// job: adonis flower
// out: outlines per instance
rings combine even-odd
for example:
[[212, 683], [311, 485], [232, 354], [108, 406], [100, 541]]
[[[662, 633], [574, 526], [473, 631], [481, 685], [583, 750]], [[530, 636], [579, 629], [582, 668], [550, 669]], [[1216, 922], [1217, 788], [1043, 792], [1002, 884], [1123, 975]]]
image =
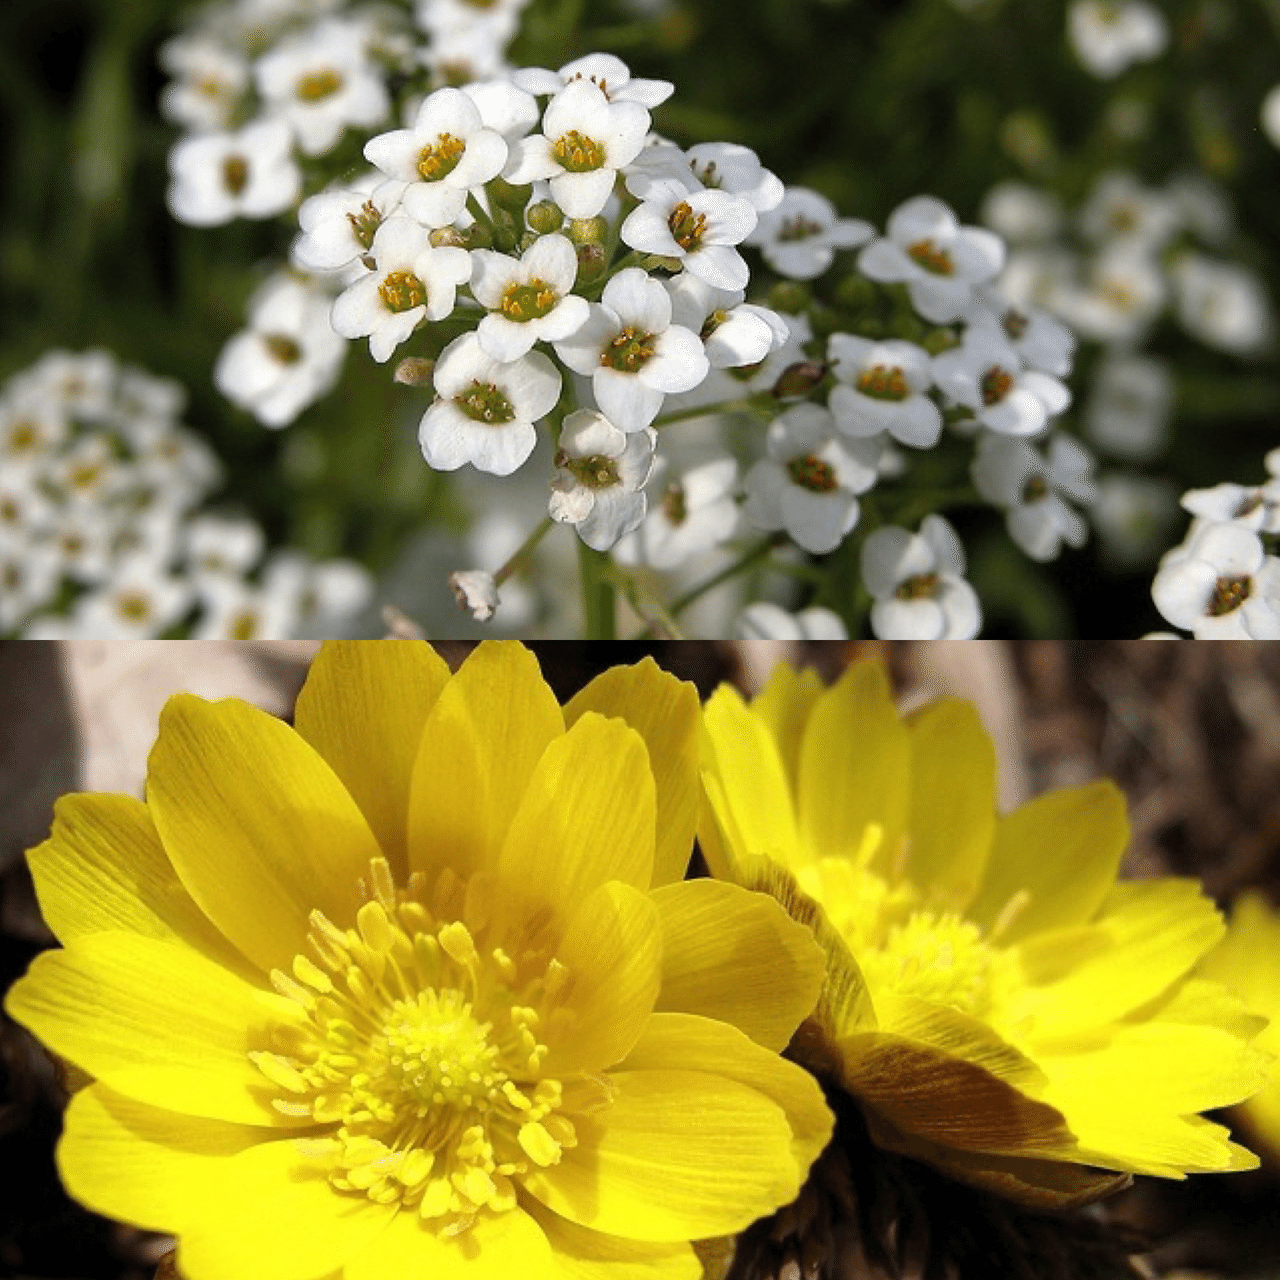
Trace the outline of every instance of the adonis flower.
[[965, 1182], [1024, 1204], [1062, 1207], [1097, 1199], [1139, 1172], [1177, 1179], [1191, 1172], [1252, 1168], [1258, 1161], [1198, 1112], [1246, 1099], [1264, 1083], [1266, 1056], [1248, 1043], [1260, 1026], [1222, 986], [1187, 975], [1224, 933], [1219, 913], [1191, 879], [1115, 880], [1129, 834], [1122, 795], [1108, 782], [1051, 792], [1004, 816], [996, 813], [994, 752], [972, 706], [956, 699], [936, 702], [903, 720], [879, 665], [859, 663], [827, 691], [812, 673], [781, 668], [750, 706], [728, 687], [712, 696], [705, 713], [711, 765], [704, 775], [709, 814], [699, 836], [714, 874], [773, 892], [796, 918], [808, 921], [827, 954], [827, 983], [814, 1015], [797, 1034], [789, 1052], [859, 1103], [874, 1142]]
[[730, 1234], [794, 1197], [832, 1125], [816, 1082], [777, 1053], [812, 1006], [821, 982], [822, 954], [768, 897], [710, 880], [682, 882], [696, 820], [697, 694], [650, 663], [605, 673], [562, 709], [520, 645], [481, 645], [454, 675], [425, 643], [337, 642], [322, 649], [298, 700], [294, 729], [239, 701], [170, 700], [149, 762], [146, 804], [120, 795], [75, 795], [58, 804], [52, 837], [30, 855], [42, 908], [64, 947], [40, 956], [7, 996], [7, 1011], [94, 1080], [72, 1098], [57, 1159], [69, 1191], [94, 1210], [178, 1236], [178, 1267], [187, 1280], [298, 1280], [603, 1274], [617, 1264], [675, 1280], [702, 1274], [689, 1240]]

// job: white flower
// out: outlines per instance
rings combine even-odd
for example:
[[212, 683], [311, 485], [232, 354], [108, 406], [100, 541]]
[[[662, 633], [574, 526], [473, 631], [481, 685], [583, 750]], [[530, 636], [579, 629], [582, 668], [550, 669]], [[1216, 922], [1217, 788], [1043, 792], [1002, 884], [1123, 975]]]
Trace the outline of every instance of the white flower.
[[1060, 381], [1036, 370], [1024, 369], [1018, 355], [1003, 336], [988, 329], [970, 326], [961, 345], [934, 358], [932, 362], [933, 377], [939, 387], [959, 403], [971, 409], [980, 423], [993, 431], [1010, 436], [1033, 436], [1043, 431], [1050, 417], [1063, 412], [1070, 403], [1070, 392]]
[[1152, 597], [1161, 614], [1173, 625], [1191, 631], [1195, 639], [1280, 639], [1280, 558], [1266, 555], [1258, 534], [1238, 524], [1207, 523], [1194, 526], [1185, 543], [1166, 554], [1152, 584]]
[[1257, 532], [1273, 534], [1280, 533], [1280, 479], [1274, 479], [1261, 486], [1246, 486], [1230, 483], [1222, 483], [1210, 488], [1191, 490], [1182, 495], [1181, 506], [1202, 520], [1218, 523], [1234, 523]]
[[782, 640], [799, 641], [844, 640], [849, 638], [847, 629], [842, 619], [831, 610], [820, 607], [810, 607], [792, 615], [774, 603], [760, 601], [748, 605], [739, 616], [734, 628], [735, 638], [741, 640]]
[[304, 408], [322, 397], [337, 383], [348, 345], [330, 326], [330, 295], [281, 273], [268, 280], [250, 304], [249, 328], [233, 336], [220, 352], [213, 374], [215, 385], [227, 399], [252, 413], [261, 424], [278, 429], [292, 422]]
[[426, 230], [408, 217], [392, 216], [379, 226], [370, 249], [377, 268], [352, 284], [332, 303], [331, 326], [347, 339], [369, 335], [371, 356], [384, 364], [400, 343], [407, 339], [424, 319], [436, 322], [452, 314], [458, 288], [470, 279], [471, 259], [466, 250], [453, 246], [431, 247]]
[[296, 617], [293, 596], [278, 586], [255, 585], [232, 577], [207, 582], [201, 589], [203, 611], [192, 629], [190, 638], [194, 640], [224, 639], [237, 641], [286, 639], [291, 637]]
[[99, 583], [107, 576], [113, 559], [113, 542], [117, 532], [115, 519], [103, 507], [69, 507], [58, 513], [56, 521], [41, 541], [55, 550], [60, 560], [59, 573], [82, 583]]
[[475, 0], [417, 0], [415, 14], [418, 24], [437, 41], [464, 32], [469, 32], [498, 46], [505, 46], [517, 32], [520, 13], [530, 0], [490, 0], [486, 3], [479, 3]]
[[185, 409], [187, 398], [186, 387], [173, 379], [157, 377], [135, 368], [121, 370], [110, 418], [114, 424], [129, 441], [149, 439], [152, 433], [166, 429]]
[[1133, 63], [1153, 60], [1165, 51], [1169, 37], [1168, 24], [1159, 10], [1142, 0], [1073, 0], [1068, 11], [1067, 34], [1072, 47], [1087, 70], [1097, 78], [1113, 79]]
[[11, 534], [0, 528], [0, 634], [13, 630], [35, 610], [52, 601], [57, 594], [61, 575], [61, 559], [55, 548]]
[[577, 410], [565, 419], [554, 461], [556, 466], [548, 512], [557, 522], [573, 524], [582, 542], [598, 551], [608, 550], [623, 536], [638, 527], [646, 514], [646, 497], [642, 490], [651, 470], [656, 433], [649, 429], [624, 433], [596, 411]]
[[975, 291], [975, 305], [965, 317], [970, 328], [989, 329], [1009, 343], [1025, 365], [1058, 378], [1067, 376], [1073, 367], [1076, 339], [1068, 328], [1043, 310], [1028, 305], [1014, 305], [992, 286], [983, 286]]
[[593, 53], [570, 62], [554, 72], [541, 68], [525, 68], [514, 71], [512, 81], [523, 90], [535, 95], [553, 95], [572, 82], [582, 79], [591, 82], [612, 102], [633, 102], [648, 108], [655, 107], [668, 99], [674, 91], [674, 85], [668, 81], [633, 78], [627, 65], [613, 54]]
[[56, 404], [44, 395], [20, 394], [4, 396], [0, 401], [0, 461], [8, 468], [25, 465], [50, 456], [66, 438], [68, 429], [67, 419]]
[[1100, 176], [1080, 214], [1080, 228], [1087, 238], [1096, 242], [1123, 242], [1137, 248], [1159, 249], [1169, 241], [1179, 228], [1180, 217], [1177, 205], [1166, 194], [1144, 187], [1131, 172], [1110, 172]]
[[540, 114], [535, 98], [507, 79], [500, 78], [465, 84], [461, 90], [475, 103], [485, 127], [500, 133], [510, 145], [527, 135], [537, 124]]
[[942, 427], [942, 415], [936, 404], [925, 394], [933, 382], [929, 354], [915, 344], [897, 340], [878, 342], [838, 332], [830, 336], [827, 353], [839, 382], [831, 391], [827, 402], [840, 431], [849, 436], [867, 438], [886, 432], [901, 442], [916, 448], [930, 448], [938, 442]]
[[492, 475], [509, 475], [526, 461], [536, 445], [535, 423], [554, 408], [561, 391], [561, 377], [548, 357], [534, 351], [515, 361], [501, 361], [485, 353], [476, 332], [456, 338], [443, 351], [433, 374], [437, 398], [423, 416], [419, 429], [419, 442], [428, 465], [438, 470], [455, 470], [467, 462]]
[[723, 544], [738, 533], [739, 515], [734, 496], [738, 480], [738, 464], [732, 457], [713, 457], [670, 475], [667, 458], [657, 458], [651, 480], [661, 487], [661, 499], [653, 505], [635, 533], [616, 548], [615, 557], [623, 563], [642, 563], [662, 572], [676, 569], [694, 557]]
[[980, 495], [1006, 512], [1006, 524], [1011, 537], [1028, 556], [1039, 561], [1050, 561], [1059, 554], [1063, 541], [1074, 547], [1083, 546], [1088, 536], [1088, 524], [1064, 499], [1086, 504], [1092, 501], [1097, 490], [1092, 477], [1093, 458], [1071, 437], [1058, 433], [1049, 441], [1047, 459], [1027, 441], [994, 434], [985, 434], [980, 438], [970, 474]]
[[72, 504], [98, 505], [108, 501], [123, 490], [127, 483], [128, 474], [123, 460], [119, 458], [105, 433], [92, 433], [80, 437], [56, 459], [52, 460], [45, 473], [46, 479], [58, 495]]
[[107, 581], [75, 601], [73, 616], [78, 634], [93, 638], [128, 640], [159, 636], [178, 622], [191, 606], [192, 589], [186, 581], [167, 572], [162, 565], [149, 557], [133, 556], [118, 562]]
[[246, 518], [230, 518], [204, 514], [192, 518], [185, 526], [185, 555], [187, 568], [198, 591], [204, 596], [212, 587], [239, 580], [256, 564], [264, 549], [265, 539], [263, 531], [256, 521]]
[[874, 228], [863, 220], [838, 217], [834, 205], [818, 192], [803, 187], [788, 187], [779, 203], [770, 209], [762, 210], [755, 229], [747, 238], [746, 243], [759, 247], [766, 262], [781, 275], [796, 279], [812, 279], [822, 274], [833, 262], [836, 250], [854, 248], [864, 244], [874, 236]]
[[1267, 345], [1273, 333], [1272, 311], [1265, 287], [1257, 275], [1243, 266], [1217, 261], [1196, 253], [1185, 253], [1174, 262], [1171, 273], [1175, 288], [1178, 319], [1188, 333], [1209, 346], [1240, 355], [1256, 352]]
[[1082, 337], [1104, 342], [1130, 344], [1142, 337], [1163, 308], [1167, 297], [1166, 278], [1159, 264], [1146, 249], [1127, 244], [1118, 244], [1104, 250], [1089, 264], [1087, 281], [1082, 285], [1065, 281], [1052, 292], [1051, 308]]
[[965, 557], [962, 543], [952, 526], [940, 515], [925, 516], [917, 535], [895, 525], [878, 528], [868, 536], [861, 551], [861, 569], [864, 583], [874, 599], [870, 620], [873, 633], [880, 639], [905, 640], [971, 639], [979, 635], [982, 619], [977, 595], [965, 579]]
[[114, 356], [106, 350], [92, 350], [76, 354], [56, 349], [44, 354], [37, 363], [10, 383], [10, 391], [20, 398], [28, 394], [51, 401], [54, 410], [83, 421], [101, 422], [110, 418], [117, 383], [118, 369]]
[[487, 622], [492, 618], [500, 603], [497, 586], [492, 574], [481, 570], [455, 571], [449, 575], [449, 584], [460, 606], [465, 609], [478, 621]]
[[301, 174], [291, 154], [292, 136], [288, 125], [278, 119], [258, 120], [233, 133], [210, 133], [182, 139], [171, 151], [168, 162], [172, 179], [167, 198], [170, 211], [177, 220], [195, 226], [221, 225], [238, 217], [261, 219], [277, 215], [295, 202], [301, 189]]
[[223, 130], [231, 121], [235, 105], [248, 86], [250, 68], [244, 57], [201, 33], [191, 33], [173, 38], [160, 47], [159, 60], [164, 70], [175, 78], [160, 92], [159, 107], [166, 119], [179, 126], [197, 132]]
[[366, 33], [362, 24], [329, 20], [316, 24], [302, 34], [283, 40], [256, 62], [254, 70], [257, 86], [271, 113], [284, 119], [293, 131], [302, 152], [312, 157], [331, 151], [348, 126], [373, 126], [384, 120], [390, 112], [390, 99], [380, 74], [370, 62], [365, 47]]
[[767, 457], [756, 462], [745, 478], [747, 499], [742, 515], [755, 526], [767, 530], [785, 529], [797, 544], [813, 554], [832, 551], [855, 526], [860, 512], [856, 495], [867, 491], [877, 482], [880, 447], [875, 441], [836, 440], [836, 422], [829, 411], [807, 401], [784, 412], [771, 423], [766, 438]]
[[980, 217], [982, 222], [1008, 242], [1017, 244], [1046, 242], [1056, 237], [1062, 225], [1062, 212], [1058, 198], [1043, 189], [1015, 181], [997, 183], [987, 194], [983, 201]]
[[673, 322], [700, 334], [711, 369], [741, 368], [758, 364], [787, 341], [789, 330], [786, 320], [771, 309], [743, 302], [743, 291], [717, 289], [687, 270], [667, 281], [665, 286], [672, 299]]
[[1097, 496], [1090, 508], [1090, 515], [1105, 561], [1123, 571], [1153, 563], [1162, 548], [1168, 545], [1167, 533], [1178, 518], [1177, 489], [1167, 480], [1124, 472], [1113, 472], [1100, 477], [1097, 486]]
[[599, 214], [612, 194], [618, 171], [637, 157], [649, 128], [649, 111], [637, 102], [610, 101], [598, 86], [586, 79], [575, 79], [554, 95], [543, 113], [542, 132], [520, 140], [512, 147], [511, 162], [503, 177], [516, 185], [549, 178], [551, 197], [569, 218], [588, 218]]
[[973, 286], [990, 282], [1005, 265], [1005, 246], [998, 236], [986, 229], [960, 226], [952, 210], [939, 199], [920, 195], [901, 204], [889, 217], [886, 237], [874, 240], [859, 254], [858, 270], [874, 281], [906, 283], [913, 305], [922, 317], [938, 325], [959, 319], [972, 301]]
[[[504, 57], [506, 40], [495, 40], [493, 27], [481, 23], [467, 28], [459, 28], [433, 37], [426, 46], [419, 45], [415, 50], [418, 61], [430, 71], [432, 84], [449, 87], [456, 82], [481, 81], [509, 73], [511, 69]], [[460, 0], [454, 7], [475, 8], [466, 0]], [[437, 0], [425, 0], [431, 5]]]
[[28, 537], [41, 531], [51, 523], [58, 509], [44, 490], [44, 468], [31, 459], [21, 462], [7, 464], [0, 472], [0, 534], [15, 537]]
[[300, 266], [310, 271], [330, 272], [349, 267], [371, 251], [374, 235], [383, 222], [398, 210], [401, 196], [407, 184], [403, 181], [386, 179], [374, 170], [346, 186], [318, 193], [302, 202], [297, 213], [302, 233], [291, 245], [291, 257]]
[[763, 166], [755, 152], [742, 145], [723, 142], [708, 142], [695, 145], [683, 154], [689, 168], [703, 187], [721, 190], [747, 201], [760, 213], [776, 209], [783, 199], [786, 189], [777, 175]]
[[1275, 146], [1280, 147], [1280, 84], [1268, 91], [1261, 106], [1260, 116], [1263, 129], [1269, 139]]
[[591, 314], [587, 300], [572, 293], [578, 266], [574, 245], [563, 235], [552, 234], [539, 237], [518, 259], [488, 250], [475, 250], [472, 255], [473, 267], [472, 294], [490, 312], [481, 320], [476, 332], [482, 349], [497, 360], [512, 361], [527, 353], [537, 340], [552, 342], [569, 338], [581, 328]]
[[485, 125], [476, 102], [461, 90], [446, 87], [429, 95], [420, 106], [411, 129], [396, 130], [375, 136], [364, 147], [365, 158], [387, 176], [408, 183], [401, 198], [405, 213], [427, 228], [450, 226], [464, 210], [469, 190], [481, 187], [500, 173], [508, 158], [508, 143], [501, 133]]
[[675, 180], [663, 179], [648, 183], [642, 203], [623, 220], [619, 235], [626, 245], [641, 252], [677, 259], [685, 270], [714, 287], [729, 290], [744, 289], [749, 279], [748, 265], [735, 248], [757, 225], [757, 211], [748, 201], [720, 190], [696, 190]]
[[262, 574], [262, 589], [268, 595], [278, 593], [294, 618], [291, 629], [295, 636], [332, 636], [369, 604], [374, 594], [374, 582], [367, 570], [355, 561], [344, 559], [315, 562], [301, 552], [287, 550], [275, 552], [269, 559]]
[[610, 422], [625, 431], [637, 431], [654, 421], [666, 394], [688, 391], [703, 381], [710, 366], [698, 334], [672, 322], [672, 299], [662, 284], [639, 268], [627, 268], [608, 281], [599, 304], [592, 304], [587, 321], [571, 338], [555, 343], [556, 353], [569, 368], [584, 376], [590, 376], [597, 405]]
[[1159, 456], [1167, 442], [1174, 392], [1173, 378], [1166, 362], [1159, 359], [1120, 352], [1106, 356], [1098, 368], [1084, 414], [1085, 428], [1091, 440], [1104, 451], [1123, 458], [1144, 461]]

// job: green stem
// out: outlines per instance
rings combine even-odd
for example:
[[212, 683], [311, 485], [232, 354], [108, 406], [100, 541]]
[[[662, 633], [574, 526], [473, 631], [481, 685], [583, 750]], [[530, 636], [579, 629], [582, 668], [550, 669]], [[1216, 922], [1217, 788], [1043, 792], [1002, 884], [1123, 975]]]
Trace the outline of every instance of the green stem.
[[499, 586], [513, 575], [554, 525], [553, 519], [547, 515], [501, 567], [493, 574], [495, 586]]
[[612, 640], [616, 638], [616, 599], [615, 586], [611, 576], [611, 562], [608, 553], [596, 551], [579, 541], [579, 567], [585, 623], [585, 639], [590, 640]]
[[682, 640], [686, 638], [675, 619], [660, 600], [636, 578], [614, 565], [611, 576], [634, 610], [647, 624], [643, 634], [647, 636], [652, 635], [663, 639]]
[[687, 608], [713, 589], [766, 559], [771, 551], [786, 540], [785, 534], [774, 534], [754, 546], [724, 569], [681, 595], [669, 607], [669, 613], [676, 618]]
[[655, 428], [660, 428], [693, 418], [733, 412], [755, 410], [752, 400], [744, 399], [727, 400], [688, 408], [661, 415], [655, 419], [651, 425]]

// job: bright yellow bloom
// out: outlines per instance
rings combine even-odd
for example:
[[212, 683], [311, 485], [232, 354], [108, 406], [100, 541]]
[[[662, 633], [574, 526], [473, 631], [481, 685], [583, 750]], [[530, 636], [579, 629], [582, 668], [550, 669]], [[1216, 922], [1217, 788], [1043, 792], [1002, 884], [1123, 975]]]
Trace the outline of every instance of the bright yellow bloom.
[[1203, 961], [1198, 972], [1232, 989], [1251, 1011], [1268, 1019], [1268, 1024], [1255, 1043], [1273, 1055], [1267, 1086], [1241, 1104], [1236, 1111], [1251, 1139], [1264, 1149], [1272, 1162], [1280, 1162], [1280, 912], [1273, 908], [1260, 891], [1247, 891], [1234, 902], [1226, 937]]
[[517, 645], [481, 645], [454, 675], [426, 644], [388, 640], [326, 645], [297, 702], [296, 730], [239, 701], [170, 700], [149, 763], [146, 804], [115, 795], [71, 795], [58, 805], [52, 837], [29, 855], [43, 912], [64, 946], [39, 957], [6, 998], [8, 1012], [96, 1081], [73, 1097], [57, 1158], [68, 1190], [95, 1211], [179, 1236], [178, 1266], [189, 1280], [426, 1280], [612, 1276], [627, 1280], [696, 1280], [701, 1270], [688, 1240], [731, 1233], [794, 1197], [832, 1128], [816, 1082], [777, 1053], [812, 1006], [822, 982], [823, 957], [809, 935], [768, 898], [713, 881], [682, 882], [697, 817], [698, 696], [652, 663], [607, 672], [561, 709], [529, 652]]
[[828, 978], [816, 1011], [793, 1042], [790, 1054], [858, 1098], [876, 1142], [1023, 1203], [1068, 1205], [1098, 1198], [1139, 1172], [1178, 1178], [1186, 1172], [1250, 1168], [1257, 1160], [1197, 1112], [1239, 1101], [1261, 1086], [1263, 1057], [1247, 1043], [1260, 1027], [1221, 987], [1186, 975], [1222, 934], [1221, 918], [1193, 880], [1115, 881], [1128, 836], [1123, 796], [1109, 783], [1051, 792], [1005, 816], [996, 816], [994, 750], [971, 705], [958, 699], [937, 702], [903, 720], [879, 665], [861, 663], [827, 691], [813, 673], [780, 668], [749, 708], [733, 689], [721, 688], [707, 703], [706, 817], [699, 834], [713, 874], [776, 895], [797, 919], [810, 921], [828, 957]]

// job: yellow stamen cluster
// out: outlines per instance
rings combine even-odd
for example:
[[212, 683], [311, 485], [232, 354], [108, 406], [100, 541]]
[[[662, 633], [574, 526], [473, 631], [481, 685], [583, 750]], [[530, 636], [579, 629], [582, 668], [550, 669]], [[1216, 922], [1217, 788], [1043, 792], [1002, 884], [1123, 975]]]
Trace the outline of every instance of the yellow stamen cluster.
[[904, 924], [892, 925], [882, 947], [860, 958], [861, 968], [874, 990], [891, 990], [899, 994], [917, 997], [981, 1016], [988, 1010], [991, 999], [990, 973], [993, 955], [978, 926], [952, 913], [939, 915], [928, 911], [915, 911]]
[[980, 390], [984, 406], [991, 407], [1003, 401], [1012, 389], [1014, 384], [1014, 378], [1008, 371], [999, 366], [993, 366], [985, 372], [980, 380]]
[[822, 224], [805, 218], [800, 214], [783, 220], [777, 233], [777, 239], [781, 242], [793, 242], [807, 239], [820, 234], [823, 230]]
[[915, 575], [899, 584], [895, 592], [896, 598], [906, 601], [932, 599], [936, 595], [940, 582], [939, 574], [934, 573]]
[[525, 284], [513, 284], [506, 289], [500, 303], [501, 314], [511, 321], [520, 323], [544, 317], [551, 312], [559, 301], [559, 296], [555, 289], [542, 280], [534, 278]]
[[299, 344], [293, 339], [286, 335], [277, 333], [265, 334], [262, 340], [270, 355], [279, 363], [285, 365], [291, 365], [297, 363], [302, 357], [302, 350]]
[[602, 351], [600, 361], [601, 365], [621, 372], [634, 373], [644, 366], [655, 352], [655, 335], [640, 332], [633, 326], [628, 325], [621, 330]]
[[1024, 504], [1029, 504], [1043, 499], [1048, 496], [1049, 491], [1047, 481], [1041, 476], [1037, 475], [1031, 477], [1024, 486], [1022, 494], [1022, 500]]
[[443, 179], [456, 168], [466, 150], [466, 143], [455, 135], [446, 132], [438, 135], [435, 144], [424, 147], [419, 154], [416, 168], [423, 181], [432, 182]]
[[856, 382], [856, 389], [861, 393], [873, 399], [898, 402], [910, 397], [910, 389], [902, 369], [896, 366], [877, 364], [863, 371]]
[[672, 209], [668, 219], [668, 225], [672, 235], [678, 245], [687, 252], [692, 252], [700, 246], [707, 229], [707, 216], [703, 213], [695, 213], [687, 201], [680, 201]]
[[247, 159], [243, 155], [234, 154], [226, 157], [222, 165], [222, 175], [224, 186], [229, 193], [234, 196], [241, 194], [247, 184], [249, 175], [249, 167]]
[[337, 71], [331, 68], [326, 68], [301, 76], [295, 87], [296, 97], [305, 102], [312, 103], [321, 101], [342, 89], [344, 82], [343, 76]]
[[924, 238], [908, 246], [907, 253], [910, 258], [926, 270], [934, 274], [948, 276], [954, 274], [954, 264], [948, 251], [935, 244], [933, 240]]
[[557, 451], [555, 461], [557, 466], [569, 471], [586, 487], [595, 490], [613, 487], [620, 483], [620, 477], [616, 460], [602, 455], [593, 455], [575, 459], [565, 451]]
[[375, 234], [383, 219], [380, 211], [367, 199], [357, 213], [348, 213], [347, 218], [352, 228], [352, 232], [357, 241], [366, 251], [371, 249]]
[[587, 172], [597, 170], [604, 165], [606, 158], [604, 146], [576, 130], [569, 130], [552, 145], [553, 158], [569, 173]]
[[[430, 881], [421, 871], [410, 876], [406, 889], [397, 888], [387, 861], [376, 858], [354, 928], [342, 929], [314, 910], [308, 939], [314, 959], [299, 953], [290, 973], [272, 971], [274, 988], [297, 1004], [300, 1017], [273, 1030], [271, 1049], [249, 1054], [265, 1078], [282, 1093], [272, 1104], [284, 1114], [333, 1127], [326, 1134], [297, 1140], [300, 1151], [324, 1165], [333, 1188], [413, 1211], [441, 1236], [459, 1235], [485, 1213], [503, 1213], [516, 1206], [515, 1181], [533, 1166], [553, 1166], [578, 1141], [559, 1080], [542, 1077], [546, 1029], [568, 1026], [573, 1014], [562, 1003], [573, 987], [573, 973], [552, 957], [546, 918], [526, 925], [515, 957], [498, 945], [485, 945], [492, 897], [483, 874], [466, 883], [447, 868]], [[576, 1111], [590, 1111], [609, 1105], [612, 1089], [604, 1078], [578, 1076], [573, 1085]]]
[[1225, 616], [1238, 608], [1251, 596], [1253, 587], [1252, 579], [1247, 576], [1229, 578], [1218, 578], [1206, 608], [1206, 616], [1216, 617]]
[[829, 493], [838, 489], [838, 481], [834, 470], [830, 464], [815, 455], [810, 454], [791, 459], [787, 464], [788, 473], [793, 483], [802, 488], [815, 493]]
[[388, 273], [378, 287], [379, 296], [388, 310], [394, 313], [402, 313], [426, 304], [427, 298], [426, 287], [416, 274], [403, 270]]

